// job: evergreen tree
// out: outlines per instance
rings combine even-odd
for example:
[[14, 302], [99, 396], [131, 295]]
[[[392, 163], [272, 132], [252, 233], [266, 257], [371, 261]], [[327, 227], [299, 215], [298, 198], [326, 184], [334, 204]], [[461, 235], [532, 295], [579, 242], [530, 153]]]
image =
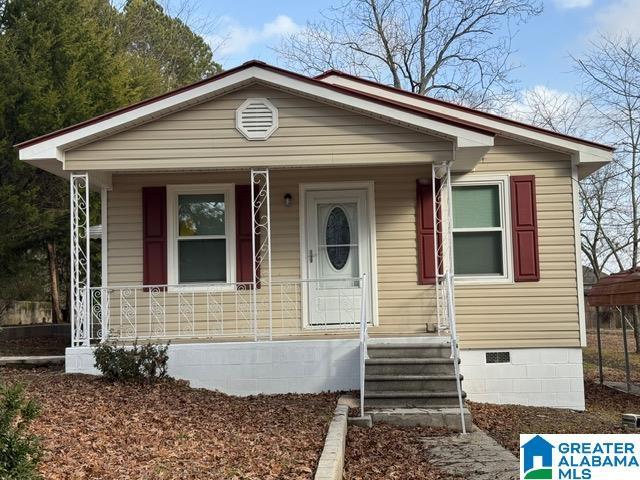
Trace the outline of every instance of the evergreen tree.
[[[34, 291], [41, 291], [40, 298], [50, 296], [53, 302], [54, 321], [61, 321], [63, 316], [60, 298], [64, 293], [50, 286], [67, 284], [69, 245], [68, 182], [19, 161], [12, 145], [205, 77], [219, 70], [206, 43], [180, 20], [168, 16], [154, 0], [130, 0], [120, 12], [107, 0], [0, 0], [0, 226], [0, 297], [10, 295], [17, 299], [33, 299]], [[93, 215], [99, 212], [97, 199], [92, 199]], [[48, 293], [42, 285], [49, 285]]]

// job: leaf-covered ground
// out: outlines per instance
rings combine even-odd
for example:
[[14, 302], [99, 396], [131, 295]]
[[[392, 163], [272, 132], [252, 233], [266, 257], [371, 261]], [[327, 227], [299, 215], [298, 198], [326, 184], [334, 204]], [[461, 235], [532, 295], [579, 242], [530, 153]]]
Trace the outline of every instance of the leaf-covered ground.
[[365, 479], [439, 480], [452, 478], [427, 462], [427, 456], [421, 438], [431, 436], [450, 435], [446, 430], [417, 427], [398, 427], [380, 423], [373, 425], [371, 429], [350, 426], [348, 430], [344, 478], [348, 480]]
[[336, 404], [336, 394], [234, 397], [211, 391], [190, 388], [182, 382], [163, 382], [154, 386], [142, 386], [109, 384], [99, 378], [81, 375], [66, 375], [59, 371], [39, 370], [13, 370], [0, 368], [0, 381], [7, 382], [19, 381], [26, 385], [28, 393], [41, 403], [43, 414], [33, 425], [33, 432], [41, 437], [46, 453], [40, 468], [45, 478], [51, 480], [102, 479], [304, 479], [312, 477], [323, 446], [325, 435]]
[[512, 451], [515, 455], [519, 455], [519, 435], [529, 433], [553, 434], [574, 433], [589, 433], [593, 434], [622, 433], [621, 420], [622, 413], [640, 413], [640, 397], [616, 391], [599, 385], [591, 378], [586, 378], [585, 383], [586, 411], [582, 412], [569, 410], [511, 405], [499, 405], [468, 402], [475, 424], [487, 432], [502, 445]]
[[66, 346], [69, 346], [69, 338], [65, 336], [45, 336], [38, 337], [15, 339], [8, 339], [0, 337], [0, 356], [15, 356], [46, 355], [64, 355]]

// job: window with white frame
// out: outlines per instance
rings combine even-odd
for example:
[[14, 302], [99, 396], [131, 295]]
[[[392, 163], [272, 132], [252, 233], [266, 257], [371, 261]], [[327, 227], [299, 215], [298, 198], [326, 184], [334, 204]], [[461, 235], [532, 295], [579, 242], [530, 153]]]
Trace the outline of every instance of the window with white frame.
[[490, 180], [461, 180], [453, 182], [452, 189], [454, 271], [456, 278], [474, 280], [509, 280], [511, 268], [508, 259], [508, 230], [506, 210], [506, 191], [507, 179], [502, 179]]
[[230, 283], [235, 282], [235, 231], [234, 190], [232, 185], [188, 185], [167, 187], [169, 247], [168, 252], [169, 277], [171, 283], [187, 284]]

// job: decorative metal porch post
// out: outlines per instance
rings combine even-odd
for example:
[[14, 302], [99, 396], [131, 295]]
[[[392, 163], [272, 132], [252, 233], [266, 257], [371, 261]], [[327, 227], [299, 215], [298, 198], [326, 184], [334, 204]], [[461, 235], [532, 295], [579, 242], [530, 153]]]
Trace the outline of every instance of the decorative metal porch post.
[[89, 346], [90, 340], [89, 310], [90, 296], [90, 259], [89, 224], [89, 182], [88, 173], [72, 173], [70, 177], [70, 208], [71, 246], [71, 316], [72, 346]]
[[[267, 266], [267, 291], [269, 340], [272, 339], [272, 284], [271, 277], [272, 273], [271, 256], [270, 198], [269, 181], [269, 169], [257, 170], [251, 169], [251, 193], [253, 234], [252, 238], [253, 254], [253, 295], [254, 337], [257, 341], [258, 331], [257, 286], [263, 282], [261, 267]], [[259, 238], [259, 245], [255, 242]]]
[[438, 334], [442, 335], [448, 332], [450, 337], [451, 349], [451, 355], [454, 365], [461, 420], [462, 433], [466, 435], [466, 429], [459, 366], [459, 353], [455, 309], [453, 235], [453, 215], [451, 177], [451, 161], [432, 165], [432, 181], [434, 232], [435, 274], [436, 305], [438, 326]]

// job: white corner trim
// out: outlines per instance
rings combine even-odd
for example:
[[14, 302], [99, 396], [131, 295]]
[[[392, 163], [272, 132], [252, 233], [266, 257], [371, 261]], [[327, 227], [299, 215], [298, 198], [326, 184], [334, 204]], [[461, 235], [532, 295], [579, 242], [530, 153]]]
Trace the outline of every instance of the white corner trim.
[[577, 298], [580, 336], [580, 344], [583, 348], [587, 346], [586, 323], [584, 287], [584, 283], [582, 266], [580, 212], [579, 193], [578, 166], [574, 164], [571, 171], [572, 192], [573, 204], [573, 212], [575, 247], [576, 269], [577, 291]]
[[108, 287], [108, 211], [108, 191], [110, 190], [103, 186], [101, 189], [101, 225], [102, 229], [101, 236], [101, 283], [102, 287]]
[[[257, 141], [266, 140], [278, 129], [278, 109], [266, 98], [249, 98], [241, 104], [236, 111], [236, 129], [248, 140]], [[252, 117], [244, 117], [249, 107], [254, 108], [262, 108], [262, 112], [254, 112]], [[246, 124], [246, 120], [254, 123], [253, 128], [249, 128]], [[270, 119], [267, 118], [265, 110], [269, 111], [271, 115]], [[261, 124], [255, 123], [259, 120], [264, 123]]]
[[103, 136], [123, 130], [132, 125], [140, 124], [214, 97], [239, 86], [254, 81], [261, 81], [278, 87], [285, 88], [295, 93], [311, 96], [353, 108], [378, 117], [383, 117], [424, 129], [435, 134], [454, 140], [459, 147], [480, 147], [493, 146], [494, 140], [493, 135], [482, 133], [473, 129], [445, 122], [374, 101], [334, 90], [328, 85], [324, 85], [320, 82], [308, 82], [256, 66], [252, 66], [211, 82], [199, 86], [109, 117], [100, 121], [25, 147], [19, 150], [19, 159], [28, 160], [59, 158], [60, 152], [80, 143], [86, 143]]
[[[235, 184], [173, 184], [166, 185], [167, 193], [167, 279], [169, 285], [178, 285], [178, 270], [177, 231], [177, 200], [179, 194], [210, 193], [223, 193], [225, 197], [225, 222], [226, 254], [227, 284], [233, 284], [236, 280], [236, 243], [235, 220]], [[181, 288], [185, 291], [196, 291], [200, 288], [196, 285], [191, 284]], [[210, 283], [202, 289], [210, 289]]]

